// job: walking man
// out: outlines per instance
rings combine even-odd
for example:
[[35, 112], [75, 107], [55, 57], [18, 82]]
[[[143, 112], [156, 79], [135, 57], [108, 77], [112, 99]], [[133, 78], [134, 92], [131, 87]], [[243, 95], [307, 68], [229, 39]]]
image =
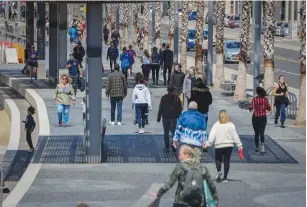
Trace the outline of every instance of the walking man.
[[115, 66], [116, 62], [116, 61], [119, 55], [119, 52], [117, 47], [114, 47], [114, 44], [111, 42], [107, 52], [107, 60], [110, 60], [110, 68], [112, 72], [113, 70], [113, 63]]
[[183, 85], [185, 77], [185, 75], [182, 71], [181, 69], [182, 67], [180, 63], [179, 63], [174, 66], [174, 72], [172, 73], [171, 80], [170, 84], [174, 87], [174, 92], [179, 96], [181, 104], [182, 104], [182, 109], [184, 106], [184, 100], [183, 89]]
[[196, 86], [192, 88], [191, 97], [190, 101], [194, 101], [197, 103], [198, 107], [198, 111], [203, 114], [207, 125], [208, 119], [208, 115], [209, 107], [212, 103], [212, 96], [209, 88], [203, 83], [201, 78], [197, 78], [196, 82]]
[[[173, 137], [174, 135], [177, 123], [177, 120], [180, 115], [182, 111], [182, 105], [181, 105], [179, 97], [174, 92], [175, 88], [171, 85], [169, 85], [167, 89], [167, 94], [163, 96], [162, 97], [160, 101], [158, 113], [157, 122], [161, 122], [161, 116], [163, 120], [162, 120], [164, 132], [164, 142], [165, 146], [164, 150], [169, 150], [170, 148], [170, 142], [169, 133], [170, 131]], [[176, 151], [173, 145], [172, 146], [172, 151]]]
[[[170, 50], [170, 48], [169, 43], [166, 47], [166, 50], [163, 51], [163, 58], [162, 56], [163, 66], [164, 66], [163, 69], [164, 85], [166, 85], [166, 81], [168, 85], [170, 83], [170, 79], [172, 70], [173, 62], [173, 51]], [[166, 78], [166, 72], [168, 72], [167, 80]]]
[[123, 100], [127, 95], [127, 82], [125, 76], [120, 70], [119, 64], [115, 64], [114, 67], [114, 71], [113, 73], [109, 73], [106, 83], [106, 87], [105, 91], [106, 95], [110, 100], [111, 106], [111, 119], [109, 123], [112, 125], [115, 125], [115, 110], [117, 106], [117, 125], [121, 126], [122, 116], [122, 106]]
[[196, 158], [200, 160], [201, 156], [201, 153], [200, 148], [205, 145], [204, 144], [207, 140], [207, 132], [206, 134], [207, 127], [206, 122], [203, 115], [198, 111], [197, 110], [197, 103], [193, 101], [191, 102], [190, 102], [188, 106], [188, 110], [182, 113], [181, 114], [178, 120], [178, 121], [173, 139], [173, 145], [177, 147], [179, 145], [186, 144], [192, 147], [194, 150]]
[[78, 60], [81, 67], [82, 68], [83, 68], [82, 63], [83, 59], [85, 55], [85, 51], [80, 41], [79, 41], [76, 47], [74, 47], [73, 52], [73, 54], [75, 58], [76, 59]]
[[23, 74], [27, 74], [29, 72], [28, 69], [28, 64], [29, 52], [31, 48], [29, 44], [28, 43], [24, 51], [24, 57], [25, 65], [21, 72]]
[[80, 64], [78, 60], [74, 58], [73, 53], [72, 55], [71, 53], [70, 58], [67, 62], [66, 68], [68, 69], [70, 79], [72, 87], [73, 87], [75, 95], [76, 97], [78, 85], [78, 80], [81, 76], [82, 78], [82, 69]]

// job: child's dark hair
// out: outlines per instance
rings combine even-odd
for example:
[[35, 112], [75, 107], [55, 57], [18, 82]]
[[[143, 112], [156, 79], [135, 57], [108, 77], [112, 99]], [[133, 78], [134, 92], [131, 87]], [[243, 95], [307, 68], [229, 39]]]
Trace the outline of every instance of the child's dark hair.
[[35, 113], [35, 108], [33, 106], [29, 106], [31, 107], [28, 107], [27, 111], [32, 115], [36, 114]]
[[261, 87], [257, 87], [256, 90], [256, 92], [259, 97], [263, 97], [267, 96], [266, 90]]
[[137, 84], [141, 84], [144, 83], [144, 77], [142, 73], [137, 73], [135, 76], [135, 80]]

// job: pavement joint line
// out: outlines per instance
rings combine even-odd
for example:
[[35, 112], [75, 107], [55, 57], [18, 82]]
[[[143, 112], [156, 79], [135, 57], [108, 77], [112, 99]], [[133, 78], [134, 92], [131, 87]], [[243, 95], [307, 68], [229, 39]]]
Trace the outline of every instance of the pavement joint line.
[[296, 60], [289, 59], [284, 57], [274, 55], [276, 56], [273, 56], [277, 59], [283, 60], [295, 63], [300, 63], [300, 61]]

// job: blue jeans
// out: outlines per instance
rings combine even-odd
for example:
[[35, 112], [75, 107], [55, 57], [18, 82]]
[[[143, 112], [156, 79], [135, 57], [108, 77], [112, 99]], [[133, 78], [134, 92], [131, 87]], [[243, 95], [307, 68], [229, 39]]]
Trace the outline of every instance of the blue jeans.
[[115, 120], [115, 110], [117, 106], [117, 122], [121, 122], [122, 120], [122, 109], [123, 97], [112, 97], [110, 98], [111, 106], [111, 122], [114, 122]]
[[63, 123], [63, 124], [67, 125], [68, 120], [69, 116], [69, 113], [70, 105], [57, 104], [56, 107], [57, 107], [57, 111], [58, 119], [59, 123]]
[[282, 104], [276, 105], [276, 113], [275, 118], [277, 121], [280, 115], [280, 121], [283, 122], [285, 121], [286, 117], [286, 107], [285, 103], [280, 103]]
[[138, 125], [140, 129], [145, 127], [146, 119], [148, 111], [148, 104], [146, 103], [137, 103], [139, 104], [135, 104], [136, 116]]

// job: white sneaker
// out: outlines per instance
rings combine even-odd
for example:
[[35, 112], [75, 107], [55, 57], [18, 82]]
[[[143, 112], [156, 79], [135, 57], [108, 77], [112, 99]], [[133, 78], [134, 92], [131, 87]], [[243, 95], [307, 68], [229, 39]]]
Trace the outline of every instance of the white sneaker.
[[122, 125], [121, 122], [117, 122], [118, 127], [119, 126]]
[[145, 131], [141, 128], [140, 130], [139, 128], [139, 134], [143, 134], [144, 132]]
[[220, 181], [221, 180], [222, 172], [218, 172], [218, 174], [216, 176], [216, 181]]
[[265, 146], [263, 142], [261, 145], [261, 153], [264, 154], [265, 154]]
[[110, 121], [109, 122], [110, 125], [115, 125], [115, 122], [113, 121], [114, 122]]

